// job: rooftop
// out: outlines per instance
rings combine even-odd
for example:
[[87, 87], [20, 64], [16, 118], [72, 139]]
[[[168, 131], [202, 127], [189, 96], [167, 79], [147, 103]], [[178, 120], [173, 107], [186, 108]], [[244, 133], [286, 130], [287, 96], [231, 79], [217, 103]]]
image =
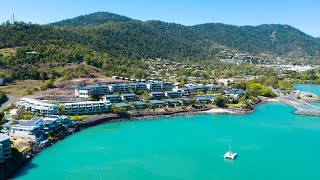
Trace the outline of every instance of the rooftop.
[[165, 101], [169, 101], [171, 103], [179, 103], [179, 100], [175, 99], [165, 99]]
[[10, 139], [10, 137], [4, 134], [0, 133], [0, 141], [4, 141]]
[[77, 88], [82, 89], [90, 89], [100, 87], [107, 87], [107, 85], [103, 84], [98, 84], [94, 85], [90, 85], [79, 87]]
[[150, 100], [150, 103], [153, 104], [164, 104], [164, 101], [156, 100]]
[[120, 96], [118, 95], [106, 95], [102, 97], [110, 98], [114, 97], [117, 98]]
[[126, 103], [116, 103], [112, 106], [121, 107], [129, 107], [130, 105]]
[[84, 102], [79, 102], [69, 103], [65, 103], [65, 105], [79, 105], [77, 104], [81, 105], [92, 104], [107, 103], [110, 103], [110, 101], [82, 101]]
[[136, 94], [123, 94], [120, 96], [136, 96]]
[[22, 98], [19, 100], [22, 100], [29, 103], [34, 104], [41, 106], [58, 107], [58, 105], [45, 103], [41, 101], [35, 99], [27, 98]]
[[136, 105], [146, 105], [146, 103], [141, 101], [134, 101], [133, 103]]
[[160, 94], [164, 94], [164, 92], [151, 92], [148, 94], [153, 95]]

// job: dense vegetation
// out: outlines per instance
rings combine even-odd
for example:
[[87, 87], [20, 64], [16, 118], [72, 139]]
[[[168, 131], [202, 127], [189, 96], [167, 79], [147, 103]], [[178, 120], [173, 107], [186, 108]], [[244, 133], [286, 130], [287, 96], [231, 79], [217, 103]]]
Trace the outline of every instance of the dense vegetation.
[[0, 106], [5, 102], [9, 99], [8, 98], [6, 94], [4, 92], [0, 91]]
[[[155, 57], [169, 58], [185, 62], [186, 61], [207, 60], [212, 62], [220, 50], [233, 49], [253, 53], [260, 53], [267, 52], [271, 54], [298, 57], [319, 58], [320, 41], [292, 27], [285, 25], [237, 26], [211, 23], [193, 26], [186, 26], [158, 21], [149, 21], [143, 22], [126, 17], [110, 13], [99, 12], [47, 25], [40, 25], [20, 23], [11, 24], [7, 22], [0, 26], [0, 49], [10, 49], [11, 54], [0, 53], [0, 77], [4, 77], [8, 81], [15, 79], [30, 79], [43, 80], [54, 79], [58, 77], [70, 78], [86, 74], [86, 69], [82, 67], [72, 71], [64, 67], [71, 63], [87, 64], [102, 69], [102, 73], [109, 76], [114, 75], [142, 78], [146, 76], [145, 70], [147, 66], [140, 58]], [[26, 54], [33, 51], [37, 53]]]

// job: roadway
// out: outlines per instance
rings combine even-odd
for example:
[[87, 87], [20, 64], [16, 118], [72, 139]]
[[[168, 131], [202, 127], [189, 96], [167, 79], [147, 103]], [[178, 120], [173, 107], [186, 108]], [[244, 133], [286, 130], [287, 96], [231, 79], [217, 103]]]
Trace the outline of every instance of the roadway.
[[8, 99], [5, 103], [1, 105], [0, 110], [1, 111], [14, 100], [14, 96], [10, 95], [7, 95]]

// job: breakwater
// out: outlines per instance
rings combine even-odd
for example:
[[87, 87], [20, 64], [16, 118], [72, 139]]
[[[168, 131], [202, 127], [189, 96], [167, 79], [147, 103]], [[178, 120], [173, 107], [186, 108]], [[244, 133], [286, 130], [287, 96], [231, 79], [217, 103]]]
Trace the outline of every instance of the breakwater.
[[[320, 108], [318, 106], [314, 106], [314, 105], [308, 103], [301, 100], [296, 99], [288, 97], [281, 97], [279, 98], [278, 98], [280, 102], [284, 103], [296, 109], [295, 113], [300, 115], [315, 116], [320, 116]], [[308, 106], [308, 110], [307, 108]]]

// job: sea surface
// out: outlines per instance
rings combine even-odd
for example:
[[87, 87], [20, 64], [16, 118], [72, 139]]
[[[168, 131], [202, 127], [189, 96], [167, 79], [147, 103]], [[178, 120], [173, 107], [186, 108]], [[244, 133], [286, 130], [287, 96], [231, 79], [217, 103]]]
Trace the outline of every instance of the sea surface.
[[[301, 91], [306, 92], [310, 92], [316, 94], [319, 98], [320, 96], [320, 85], [316, 84], [294, 84], [294, 88]], [[318, 103], [310, 103], [316, 106], [320, 107], [320, 102], [316, 102]], [[306, 108], [308, 108], [307, 105]]]
[[[162, 118], [156, 120], [134, 121], [106, 124], [90, 128], [82, 131], [65, 139], [42, 152], [20, 171], [14, 179], [24, 180], [45, 179], [43, 180], [98, 179], [133, 180], [192, 180], [196, 179], [243, 180], [259, 180], [282, 179], [299, 180], [303, 179], [314, 180], [320, 180], [319, 166], [320, 158], [320, 118], [297, 115], [293, 114], [294, 109], [278, 102], [271, 102], [257, 107], [254, 113], [246, 115], [233, 115], [211, 114]], [[223, 155], [229, 148], [230, 137], [232, 137], [232, 150], [238, 153], [238, 158], [233, 161], [224, 159]]]

